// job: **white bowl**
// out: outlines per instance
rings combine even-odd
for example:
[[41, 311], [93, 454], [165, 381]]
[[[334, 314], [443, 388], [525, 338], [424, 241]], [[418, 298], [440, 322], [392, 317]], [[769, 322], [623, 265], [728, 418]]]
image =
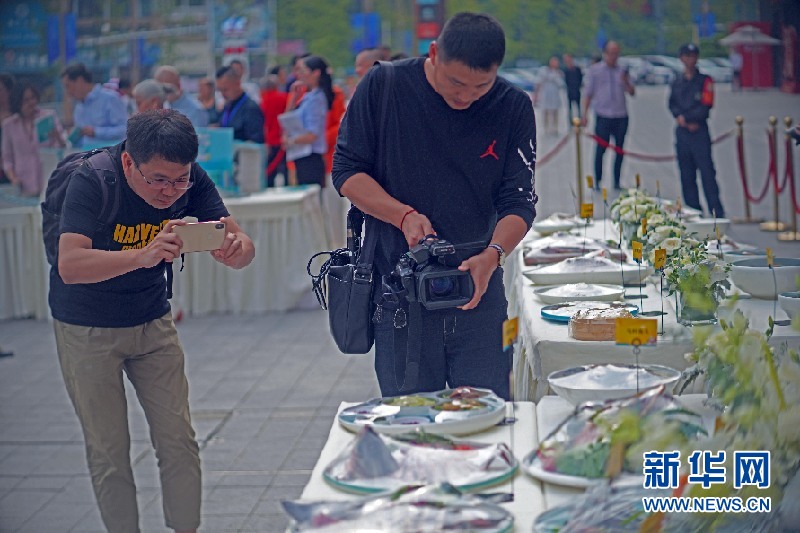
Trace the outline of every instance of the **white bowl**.
[[[732, 263], [739, 260], [751, 258], [761, 257], [766, 255], [766, 251], [759, 249], [749, 250], [743, 249], [745, 250], [734, 250], [723, 252], [723, 260], [729, 263]], [[708, 250], [713, 254], [716, 252], [713, 250]]]
[[766, 257], [760, 257], [733, 261], [731, 268], [731, 279], [734, 285], [743, 291], [757, 298], [771, 300], [775, 300], [780, 293], [797, 290], [796, 278], [800, 275], [800, 259], [794, 258], [775, 258], [771, 270], [767, 265]]
[[800, 315], [800, 292], [784, 292], [779, 294], [778, 298], [780, 306], [787, 314], [792, 319]]
[[730, 219], [720, 218], [716, 219], [710, 218], [698, 218], [693, 220], [683, 221], [686, 230], [686, 234], [690, 236], [694, 233], [694, 237], [701, 240], [706, 238], [711, 239], [716, 239], [715, 223], [719, 230], [720, 236], [724, 235], [730, 223]]
[[[586, 365], [553, 372], [548, 376], [548, 384], [559, 396], [576, 406], [586, 402], [602, 402], [608, 400], [629, 397], [639, 392], [664, 385], [667, 392], [672, 392], [672, 388], [681, 376], [681, 372], [672, 368], [660, 365], [640, 365], [637, 369], [636, 365], [609, 363], [607, 364]], [[636, 380], [637, 372], [639, 373], [638, 390]]]

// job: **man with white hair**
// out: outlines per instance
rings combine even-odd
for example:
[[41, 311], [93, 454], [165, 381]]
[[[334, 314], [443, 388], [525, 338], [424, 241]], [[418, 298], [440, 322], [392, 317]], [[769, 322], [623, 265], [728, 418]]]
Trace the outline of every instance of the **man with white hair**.
[[164, 108], [164, 105], [168, 98], [168, 94], [173, 92], [172, 86], [168, 86], [153, 79], [146, 79], [135, 86], [132, 93], [136, 106], [137, 113], [141, 113], [146, 111]]
[[167, 95], [168, 108], [174, 109], [183, 114], [190, 120], [195, 128], [208, 126], [208, 113], [197, 100], [182, 91], [180, 77], [178, 70], [174, 66], [165, 65], [157, 68], [154, 75], [154, 79], [159, 82], [170, 85], [174, 87], [174, 92]]

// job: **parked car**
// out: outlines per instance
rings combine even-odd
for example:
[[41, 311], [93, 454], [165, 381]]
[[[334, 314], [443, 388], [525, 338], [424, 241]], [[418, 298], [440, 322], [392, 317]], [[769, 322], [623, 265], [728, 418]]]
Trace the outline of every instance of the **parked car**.
[[645, 55], [643, 58], [655, 66], [659, 66], [669, 68], [673, 73], [673, 78], [683, 74], [684, 68], [683, 64], [678, 58], [669, 56], [657, 55]]
[[733, 75], [733, 71], [732, 67], [728, 67], [722, 66], [707, 58], [700, 58], [698, 61], [698, 69], [703, 73], [711, 77], [715, 83], [727, 83], [731, 82]]
[[529, 79], [524, 77], [513, 71], [506, 69], [498, 69], [498, 75], [504, 78], [511, 83], [529, 93], [533, 93], [535, 89], [534, 83]]
[[636, 85], [648, 83], [647, 79], [651, 69], [652, 65], [641, 57], [629, 56], [623, 56], [618, 59], [618, 64], [622, 67], [628, 70], [631, 81]]

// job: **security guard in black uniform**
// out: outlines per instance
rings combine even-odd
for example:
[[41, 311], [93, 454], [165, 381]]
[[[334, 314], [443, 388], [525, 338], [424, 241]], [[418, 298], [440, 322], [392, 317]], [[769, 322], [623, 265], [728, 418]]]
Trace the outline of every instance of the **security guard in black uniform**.
[[672, 85], [668, 106], [677, 123], [676, 130], [676, 149], [685, 206], [701, 210], [696, 174], [699, 168], [707, 206], [712, 215], [724, 218], [724, 210], [720, 201], [716, 173], [711, 154], [711, 141], [707, 121], [714, 99], [713, 82], [710, 77], [699, 72], [696, 67], [699, 52], [698, 47], [693, 44], [687, 44], [680, 47], [679, 56], [685, 67], [683, 75], [675, 79]]

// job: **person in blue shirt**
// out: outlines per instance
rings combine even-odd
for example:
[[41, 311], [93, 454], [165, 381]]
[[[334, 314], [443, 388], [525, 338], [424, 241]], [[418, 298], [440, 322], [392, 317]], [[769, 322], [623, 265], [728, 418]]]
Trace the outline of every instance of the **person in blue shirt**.
[[300, 63], [298, 70], [298, 80], [307, 90], [297, 108], [302, 124], [303, 132], [292, 136], [286, 135], [286, 145], [310, 145], [310, 149], [307, 154], [299, 158], [291, 158], [291, 151], [287, 151], [287, 159], [293, 161], [296, 167], [297, 179], [298, 184], [317, 184], [323, 187], [326, 175], [324, 157], [328, 149], [326, 137], [327, 114], [332, 104], [334, 96], [331, 77], [328, 71], [329, 66], [325, 60], [317, 56], [311, 56], [303, 59]]
[[100, 84], [93, 84], [91, 72], [83, 64], [79, 63], [65, 68], [61, 74], [62, 82], [67, 94], [77, 101], [73, 112], [74, 130], [70, 137], [74, 146], [82, 146], [89, 141], [108, 141], [108, 146], [124, 139], [128, 117], [124, 102], [116, 92], [102, 88]]
[[265, 142], [263, 122], [264, 118], [261, 109], [244, 91], [241, 84], [241, 78], [229, 65], [219, 69], [216, 74], [217, 87], [225, 101], [225, 105], [221, 113], [219, 126], [233, 128], [234, 140], [241, 141], [249, 141], [261, 144]]
[[183, 92], [181, 88], [181, 82], [178, 70], [172, 66], [162, 66], [157, 68], [154, 75], [154, 79], [159, 82], [171, 85], [174, 89], [173, 93], [167, 95], [168, 107], [177, 111], [183, 114], [188, 118], [195, 128], [208, 126], [209, 120], [209, 114], [195, 98]]

